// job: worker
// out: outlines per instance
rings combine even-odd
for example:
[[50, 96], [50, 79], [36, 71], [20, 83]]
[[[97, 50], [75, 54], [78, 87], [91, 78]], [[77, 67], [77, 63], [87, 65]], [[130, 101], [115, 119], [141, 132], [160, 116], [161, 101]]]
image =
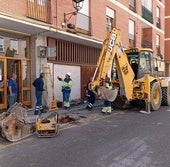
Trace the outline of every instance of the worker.
[[[102, 113], [105, 114], [111, 114], [111, 101], [105, 100], [104, 102], [104, 106], [102, 110]], [[113, 88], [111, 87], [113, 87], [109, 77], [106, 77], [105, 80], [105, 87], [110, 90]]]
[[58, 76], [59, 77], [57, 77], [59, 81], [61, 81], [63, 85], [62, 86], [63, 101], [63, 107], [68, 110], [70, 109], [70, 96], [72, 84], [71, 73], [69, 72], [65, 74], [65, 78], [63, 79]]
[[94, 105], [96, 99], [95, 94], [94, 92], [89, 89], [89, 83], [92, 82], [92, 78], [91, 77], [88, 83], [87, 82], [86, 91], [86, 95], [88, 99], [88, 103], [86, 107], [86, 110], [87, 108], [90, 112], [93, 108], [93, 104]]
[[17, 76], [14, 72], [11, 77], [8, 81], [8, 86], [9, 100], [9, 107], [10, 107], [17, 101], [18, 91], [18, 85], [16, 81], [17, 77]]
[[31, 84], [35, 87], [35, 89], [36, 103], [34, 115], [38, 115], [42, 113], [43, 113], [42, 99], [43, 91], [45, 91], [44, 87], [44, 83], [43, 78], [45, 74], [44, 73], [40, 73], [40, 76], [34, 80], [35, 81]]

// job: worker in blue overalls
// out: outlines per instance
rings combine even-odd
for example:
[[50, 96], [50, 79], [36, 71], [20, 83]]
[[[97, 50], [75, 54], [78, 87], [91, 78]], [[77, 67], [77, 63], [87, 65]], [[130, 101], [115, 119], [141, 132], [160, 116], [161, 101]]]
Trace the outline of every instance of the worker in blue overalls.
[[70, 96], [72, 84], [71, 73], [69, 72], [67, 73], [66, 74], [64, 79], [63, 79], [58, 76], [59, 77], [57, 77], [59, 81], [61, 81], [63, 85], [62, 86], [63, 101], [63, 107], [68, 110], [70, 109]]
[[35, 92], [36, 100], [37, 100], [36, 103], [34, 115], [37, 115], [42, 113], [43, 112], [42, 99], [43, 91], [45, 90], [44, 87], [44, 83], [43, 78], [45, 74], [43, 72], [42, 74], [41, 72], [40, 77], [36, 78], [32, 84], [35, 88]]

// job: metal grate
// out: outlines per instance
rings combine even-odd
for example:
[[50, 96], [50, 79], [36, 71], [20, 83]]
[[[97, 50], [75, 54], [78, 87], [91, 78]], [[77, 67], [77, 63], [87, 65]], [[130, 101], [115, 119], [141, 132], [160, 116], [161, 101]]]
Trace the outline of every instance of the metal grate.
[[56, 40], [56, 60], [60, 62], [76, 63], [79, 64], [88, 64], [95, 65], [97, 62], [98, 57], [100, 53], [100, 49], [87, 46], [81, 45], [82, 44], [72, 43], [68, 41], [58, 40]]

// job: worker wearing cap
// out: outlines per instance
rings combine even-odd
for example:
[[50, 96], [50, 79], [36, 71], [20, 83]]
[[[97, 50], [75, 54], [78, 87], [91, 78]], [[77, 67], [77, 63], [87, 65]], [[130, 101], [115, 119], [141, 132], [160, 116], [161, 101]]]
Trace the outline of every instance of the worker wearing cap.
[[72, 80], [70, 76], [71, 76], [71, 73], [69, 72], [67, 73], [66, 74], [64, 79], [63, 79], [58, 76], [59, 77], [57, 77], [60, 82], [61, 80], [63, 84], [62, 88], [63, 98], [63, 105], [65, 109], [70, 109], [70, 96], [72, 84]]
[[36, 101], [37, 99], [36, 103], [34, 115], [37, 115], [42, 113], [43, 111], [42, 100], [42, 96], [44, 89], [45, 91], [44, 87], [44, 83], [43, 78], [45, 74], [44, 73], [40, 73], [40, 77], [36, 78], [32, 84], [35, 88], [35, 91]]
[[[102, 110], [102, 113], [105, 114], [111, 114], [111, 102], [107, 100], [104, 101], [104, 106]], [[105, 80], [105, 87], [110, 90], [112, 89], [112, 84], [109, 77], [106, 77]]]

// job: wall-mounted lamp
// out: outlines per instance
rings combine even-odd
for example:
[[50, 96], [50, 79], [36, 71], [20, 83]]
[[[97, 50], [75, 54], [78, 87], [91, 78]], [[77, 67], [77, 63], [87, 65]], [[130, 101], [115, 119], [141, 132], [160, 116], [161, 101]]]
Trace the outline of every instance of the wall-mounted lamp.
[[74, 7], [76, 11], [67, 13], [64, 13], [64, 23], [63, 21], [62, 26], [65, 26], [68, 21], [70, 20], [73, 15], [77, 15], [77, 12], [81, 9], [82, 9], [84, 1], [85, 0], [72, 0], [73, 7]]
[[76, 10], [77, 12], [81, 9], [82, 9], [84, 1], [85, 0], [72, 0], [73, 6]]

